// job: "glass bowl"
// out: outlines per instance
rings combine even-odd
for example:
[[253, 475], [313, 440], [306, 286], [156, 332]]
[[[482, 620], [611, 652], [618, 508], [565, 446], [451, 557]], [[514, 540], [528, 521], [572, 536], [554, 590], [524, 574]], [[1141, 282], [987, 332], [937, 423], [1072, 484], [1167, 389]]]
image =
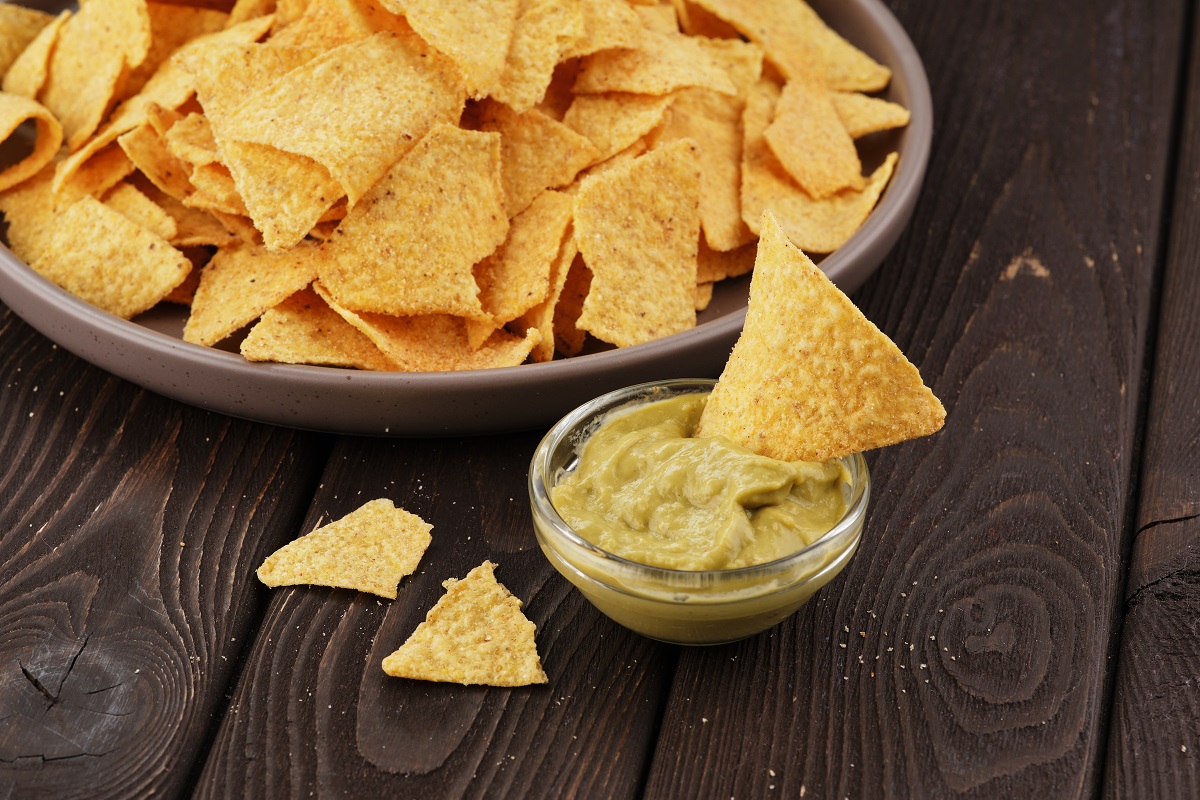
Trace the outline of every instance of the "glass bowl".
[[786, 557], [755, 566], [724, 570], [690, 571], [652, 567], [611, 554], [582, 538], [561, 518], [550, 500], [550, 490], [574, 468], [583, 444], [611, 411], [684, 394], [710, 392], [715, 382], [709, 379], [673, 379], [637, 385], [603, 395], [570, 412], [549, 431], [535, 451], [529, 473], [529, 491], [537, 542], [552, 565], [600, 611], [624, 627], [651, 638], [675, 644], [706, 645], [735, 641], [766, 630], [787, 618], [846, 566], [859, 544], [870, 492], [868, 467], [859, 453], [839, 460], [850, 476], [843, 490], [847, 510], [835, 526], [814, 543]]

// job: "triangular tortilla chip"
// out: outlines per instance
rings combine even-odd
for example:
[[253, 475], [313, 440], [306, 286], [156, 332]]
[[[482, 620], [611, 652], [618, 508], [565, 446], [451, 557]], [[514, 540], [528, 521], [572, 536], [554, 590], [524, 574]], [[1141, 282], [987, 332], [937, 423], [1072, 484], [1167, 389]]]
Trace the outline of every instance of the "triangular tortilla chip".
[[825, 461], [933, 433], [943, 425], [945, 410], [901, 351], [788, 239], [771, 212], [763, 215], [761, 235], [744, 329], [702, 414], [695, 435], [704, 437], [723, 436], [762, 455], [788, 461]]
[[[7, 73], [19, 57], [38, 36], [40, 32], [56, 19], [45, 12], [8, 3], [0, 5], [0, 76], [4, 76], [7, 84]], [[37, 52], [45, 52], [47, 57], [50, 49], [44, 44], [40, 44]], [[36, 96], [36, 88], [33, 93], [24, 94], [31, 98]], [[7, 87], [4, 91], [13, 91]]]
[[362, 370], [389, 371], [398, 369], [365, 335], [348, 323], [309, 288], [297, 293], [263, 315], [241, 343], [241, 353], [247, 360], [349, 367]]
[[209, 346], [215, 344], [260, 317], [263, 313], [309, 285], [316, 277], [316, 267], [313, 255], [315, 243], [303, 243], [283, 252], [272, 252], [264, 248], [239, 243], [219, 250], [202, 272], [190, 315], [183, 331], [184, 341]]
[[447, 590], [404, 644], [382, 661], [383, 671], [394, 677], [472, 685], [521, 686], [548, 682], [537, 652], [535, 638], [536, 626], [521, 613], [521, 601], [495, 580], [493, 563], [486, 561], [461, 580], [450, 579], [443, 583]]
[[415, 31], [432, 46], [452, 59], [463, 73], [473, 97], [483, 97], [492, 92], [501, 82], [516, 22], [519, 0], [382, 0], [384, 7], [396, 14], [402, 14]]
[[415, 571], [421, 558], [431, 541], [431, 526], [415, 515], [397, 507], [388, 499], [375, 499], [347, 515], [291, 542], [267, 557], [257, 571], [259, 580], [271, 587], [306, 584], [354, 589], [395, 600], [399, 580]]
[[830, 95], [821, 84], [798, 79], [786, 83], [776, 104], [774, 118], [763, 134], [768, 146], [797, 184], [815, 199], [823, 199], [844, 189], [862, 190], [864, 183], [861, 163], [853, 140], [845, 128], [833, 104]]
[[669, 34], [643, 27], [635, 47], [604, 50], [585, 57], [582, 69], [574, 87], [575, 93], [628, 92], [662, 96], [683, 87], [702, 87], [726, 94], [736, 94], [736, 89], [725, 69], [712, 58], [699, 41], [679, 33]]
[[847, 92], [831, 92], [830, 96], [834, 107], [843, 125], [852, 138], [856, 139], [871, 133], [907, 126], [911, 117], [909, 110], [898, 104], [859, 93]]
[[33, 150], [24, 159], [0, 169], [0, 191], [7, 189], [35, 175], [53, 159], [62, 142], [63, 132], [57, 120], [45, 107], [31, 99], [16, 94], [0, 93], [0, 141], [8, 140], [25, 121], [32, 121], [35, 125], [36, 134]]
[[463, 130], [440, 123], [395, 165], [350, 212], [321, 251], [320, 278], [339, 303], [355, 310], [397, 314], [454, 314], [483, 316], [471, 267], [504, 241], [509, 225], [502, 203], [499, 134]]
[[555, 67], [564, 52], [584, 35], [584, 21], [582, 11], [578, 4], [567, 0], [522, 0], [503, 76], [491, 96], [521, 113], [530, 109], [542, 100], [551, 81]]
[[625, 165], [585, 179], [576, 197], [575, 217], [576, 235], [580, 252], [594, 276], [577, 325], [602, 340], [622, 347], [649, 341], [695, 327], [694, 299], [700, 220], [699, 206], [700, 170], [695, 144], [689, 140], [679, 140], [641, 156]]

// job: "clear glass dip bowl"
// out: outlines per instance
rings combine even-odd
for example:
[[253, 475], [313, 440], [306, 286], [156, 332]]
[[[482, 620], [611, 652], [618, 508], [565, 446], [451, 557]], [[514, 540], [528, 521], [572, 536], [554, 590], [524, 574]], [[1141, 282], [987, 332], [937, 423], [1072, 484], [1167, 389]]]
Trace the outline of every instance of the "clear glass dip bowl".
[[788, 617], [841, 571], [853, 555], [860, 540], [870, 493], [870, 479], [865, 460], [858, 454], [841, 459], [850, 477], [844, 488], [847, 511], [835, 526], [816, 542], [787, 557], [756, 566], [724, 570], [688, 571], [647, 566], [606, 552], [578, 535], [560, 516], [550, 500], [550, 490], [575, 467], [581, 446], [609, 413], [636, 404], [652, 402], [682, 394], [710, 392], [715, 382], [707, 379], [676, 379], [638, 385], [611, 392], [580, 406], [557, 423], [542, 440], [534, 454], [529, 475], [529, 488], [534, 525], [540, 548], [556, 569], [604, 614], [625, 627], [651, 638], [675, 644], [706, 645], [735, 641], [768, 629]]

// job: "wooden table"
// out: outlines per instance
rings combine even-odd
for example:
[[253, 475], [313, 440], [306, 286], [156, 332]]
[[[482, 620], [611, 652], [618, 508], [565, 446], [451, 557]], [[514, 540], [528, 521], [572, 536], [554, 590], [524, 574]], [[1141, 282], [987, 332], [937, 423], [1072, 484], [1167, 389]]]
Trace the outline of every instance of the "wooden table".
[[[950, 412], [944, 432], [873, 455], [874, 498], [861, 549], [846, 572], [779, 628], [738, 644], [697, 650], [663, 645], [623, 631], [594, 611], [543, 559], [533, 539], [525, 487], [527, 462], [542, 431], [467, 440], [390, 440], [324, 436], [235, 420], [162, 399], [82, 363], [0, 308], [0, 797], [482, 797], [1186, 797], [1200, 793], [1200, 162], [1200, 16], [1183, 0], [971, 3], [895, 0], [891, 4], [923, 54], [938, 111], [932, 161], [911, 229], [855, 301], [913, 358]], [[378, 664], [422, 618], [447, 576], [458, 576], [488, 557], [536, 623], [549, 685], [508, 691], [386, 679]], [[436, 542], [394, 602], [321, 587], [267, 590], [253, 576], [261, 558], [286, 541], [379, 495], [392, 498], [433, 523]]]

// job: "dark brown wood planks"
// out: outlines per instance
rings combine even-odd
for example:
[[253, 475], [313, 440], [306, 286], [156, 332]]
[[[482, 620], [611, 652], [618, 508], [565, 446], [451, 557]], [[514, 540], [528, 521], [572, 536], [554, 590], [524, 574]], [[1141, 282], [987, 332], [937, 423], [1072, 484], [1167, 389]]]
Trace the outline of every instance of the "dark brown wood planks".
[[313, 436], [232, 420], [165, 400], [88, 366], [53, 345], [0, 306], [0, 798], [180, 796], [224, 702], [240, 651], [258, 623], [265, 595], [252, 581], [253, 566], [299, 523], [324, 454]]
[[[597, 613], [547, 563], [534, 539], [526, 484], [527, 466], [539, 436], [528, 434], [463, 440], [339, 440], [301, 533], [348, 513], [370, 499], [384, 496], [433, 524], [433, 541], [415, 574], [402, 580], [396, 601], [315, 586], [275, 589], [271, 604], [201, 778], [197, 797], [339, 796], [344, 797], [456, 798], [489, 796], [634, 797], [649, 760], [658, 719], [674, 665], [674, 650], [630, 634]], [[537, 625], [537, 643], [550, 684], [506, 690], [392, 679], [381, 672], [381, 660], [404, 641], [443, 592], [442, 581], [461, 576], [487, 558], [497, 564], [496, 577], [524, 602], [524, 613]]]
[[[1200, 786], [1200, 51], [1193, 46], [1186, 85], [1186, 103], [1164, 276], [1138, 503], [1138, 534], [1133, 543], [1105, 781], [1106, 797], [1171, 798], [1193, 795]], [[1200, 32], [1200, 16], [1193, 11], [1193, 43]]]
[[873, 458], [874, 498], [862, 548], [849, 569], [797, 617], [770, 635], [719, 650], [684, 651], [648, 783], [648, 797], [1087, 797], [1099, 790], [1120, 598], [1145, 345], [1168, 162], [1184, 3], [1109, 2], [928, 4], [901, 0], [892, 4], [925, 58], [934, 93], [937, 125], [930, 167], [915, 218], [899, 246], [858, 298], [865, 311], [911, 355], [950, 411], [945, 430], [935, 437], [882, 451]]

